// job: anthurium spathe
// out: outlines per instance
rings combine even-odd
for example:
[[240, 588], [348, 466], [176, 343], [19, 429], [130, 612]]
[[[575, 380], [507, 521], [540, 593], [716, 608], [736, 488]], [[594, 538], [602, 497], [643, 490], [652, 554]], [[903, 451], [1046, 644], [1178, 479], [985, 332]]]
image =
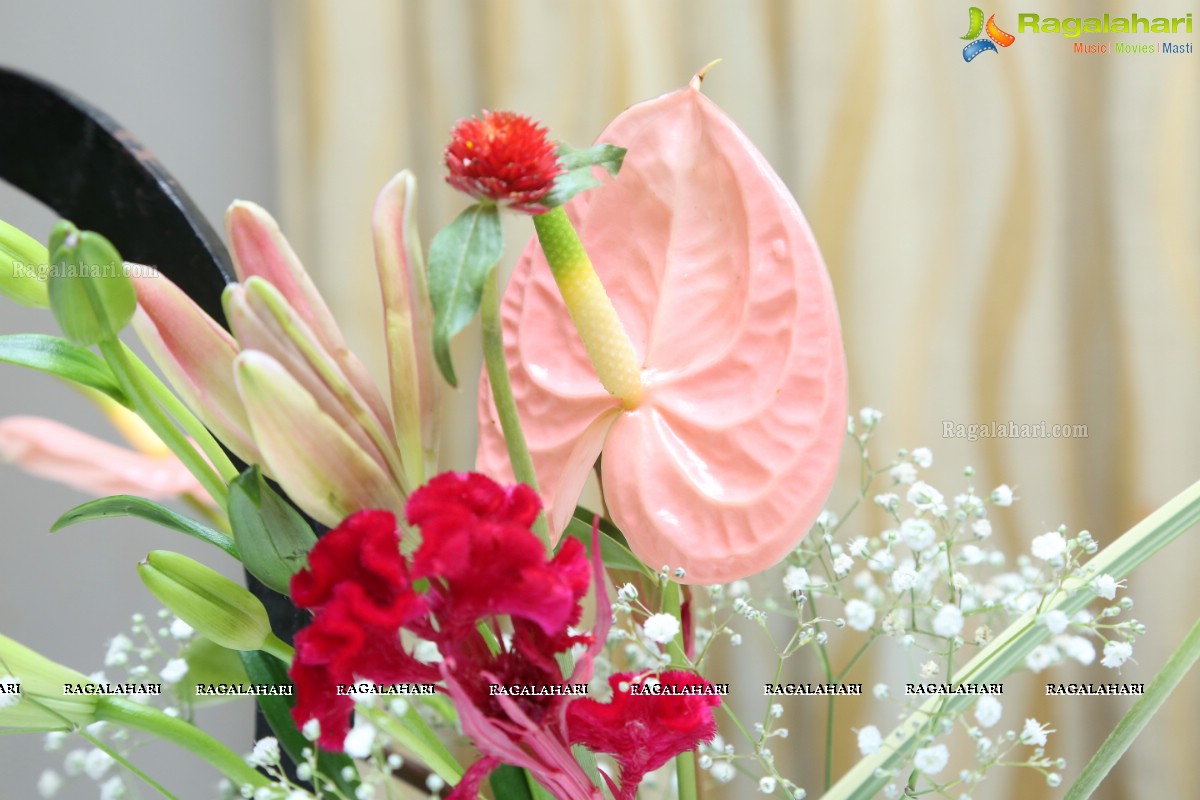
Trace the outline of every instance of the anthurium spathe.
[[[818, 514], [832, 483], [845, 428], [846, 382], [839, 323], [830, 281], [811, 233], [793, 198], [748, 139], [716, 105], [700, 95], [698, 78], [682, 90], [636, 105], [620, 115], [598, 138], [629, 148], [620, 178], [574, 199], [565, 207], [630, 340], [641, 369], [641, 393], [622, 399], [606, 391], [569, 317], [539, 242], [528, 244], [502, 301], [506, 355], [525, 432], [555, 533], [563, 530], [590, 469], [603, 449], [602, 481], [608, 508], [636, 554], [653, 567], [683, 567], [685, 583], [716, 583], [750, 575], [778, 561], [797, 544]], [[477, 464], [484, 472], [507, 477], [508, 460], [487, 387], [480, 391], [481, 444]]]

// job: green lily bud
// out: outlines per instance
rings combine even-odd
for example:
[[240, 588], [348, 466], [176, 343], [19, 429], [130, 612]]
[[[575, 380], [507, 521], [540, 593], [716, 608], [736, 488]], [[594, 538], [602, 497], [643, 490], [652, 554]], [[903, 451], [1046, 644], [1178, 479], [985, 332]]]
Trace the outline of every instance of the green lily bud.
[[51, 660], [7, 637], [0, 635], [0, 676], [12, 676], [20, 686], [17, 703], [0, 703], [0, 728], [47, 731], [64, 730], [87, 725], [97, 721], [97, 708], [101, 696], [84, 692], [70, 692], [65, 687], [79, 687], [93, 682], [86, 676]]
[[48, 293], [50, 308], [68, 340], [79, 346], [89, 346], [114, 339], [129, 322], [136, 310], [137, 298], [133, 284], [115, 247], [100, 234], [88, 231], [79, 232], [70, 222], [62, 221], [54, 229], [50, 238], [53, 266], [49, 280]]
[[0, 220], [0, 294], [28, 307], [44, 308], [49, 306], [46, 279], [49, 258], [47, 249], [34, 239], [18, 229]]
[[168, 551], [152, 551], [138, 566], [139, 575], [146, 586], [163, 605], [214, 643], [233, 650], [254, 651], [264, 648], [271, 633], [267, 612], [261, 602], [246, 589], [217, 572], [183, 555]]

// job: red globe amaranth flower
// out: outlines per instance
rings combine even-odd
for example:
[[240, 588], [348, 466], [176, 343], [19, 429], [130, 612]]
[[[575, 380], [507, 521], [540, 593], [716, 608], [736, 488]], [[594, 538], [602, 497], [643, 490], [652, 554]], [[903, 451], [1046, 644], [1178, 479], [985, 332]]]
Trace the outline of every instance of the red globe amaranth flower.
[[401, 554], [395, 517], [387, 511], [361, 511], [347, 518], [339, 527], [323, 536], [309, 553], [309, 567], [293, 576], [290, 589], [296, 605], [316, 611], [314, 622], [297, 634], [291, 676], [297, 687], [297, 703], [292, 712], [298, 726], [315, 717], [321, 724], [320, 744], [327, 749], [341, 750], [348, 728], [353, 699], [337, 693], [337, 687], [362, 678], [381, 683], [435, 681], [440, 676], [436, 668], [416, 660], [401, 646], [400, 627], [416, 623], [428, 615], [424, 599], [413, 591], [405, 560]]
[[[594, 751], [612, 754], [620, 766], [620, 790], [612, 786], [616, 800], [632, 800], [644, 775], [660, 767], [676, 755], [693, 749], [703, 742], [711, 741], [718, 729], [711, 709], [721, 703], [716, 694], [633, 694], [631, 688], [650, 675], [621, 673], [608, 678], [614, 693], [611, 702], [605, 704], [586, 698], [578, 699], [567, 707], [568, 736], [571, 742], [584, 744]], [[697, 674], [680, 671], [666, 671], [654, 677], [663, 687], [695, 687], [702, 690], [712, 685]]]
[[484, 111], [481, 118], [470, 118], [459, 121], [452, 132], [452, 138], [444, 153], [449, 174], [446, 181], [455, 188], [479, 200], [490, 200], [524, 213], [539, 214], [548, 210], [538, 202], [551, 190], [555, 178], [563, 172], [555, 153], [555, 145], [547, 138], [547, 130], [526, 116], [507, 111]]

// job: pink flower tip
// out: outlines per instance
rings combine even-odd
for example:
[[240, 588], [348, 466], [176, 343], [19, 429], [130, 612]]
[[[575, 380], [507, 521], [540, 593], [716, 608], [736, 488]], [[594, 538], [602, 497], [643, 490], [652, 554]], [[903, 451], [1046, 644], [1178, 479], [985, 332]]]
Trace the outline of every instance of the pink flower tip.
[[461, 120], [454, 127], [451, 140], [444, 153], [449, 172], [447, 183], [478, 200], [487, 200], [506, 205], [516, 211], [532, 214], [542, 213], [548, 209], [538, 203], [551, 189], [555, 179], [564, 171], [557, 160], [555, 144], [548, 138], [547, 129], [528, 117], [513, 112], [484, 110], [481, 116]]

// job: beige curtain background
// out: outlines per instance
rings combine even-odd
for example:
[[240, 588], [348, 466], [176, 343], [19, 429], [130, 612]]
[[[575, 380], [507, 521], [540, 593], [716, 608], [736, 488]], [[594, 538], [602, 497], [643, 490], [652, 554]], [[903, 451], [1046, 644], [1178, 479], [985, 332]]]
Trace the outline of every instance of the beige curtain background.
[[[798, 198], [823, 248], [840, 302], [851, 380], [851, 406], [876, 405], [888, 414], [874, 452], [880, 461], [900, 447], [932, 446], [936, 456], [931, 481], [948, 492], [962, 486], [961, 468], [973, 464], [981, 490], [1008, 481], [1021, 501], [996, 519], [998, 533], [1014, 556], [1035, 536], [1065, 523], [1107, 542], [1200, 475], [1200, 128], [1200, 63], [1197, 56], [1084, 56], [1071, 53], [1071, 40], [1053, 34], [1019, 35], [1013, 47], [966, 64], [960, 56], [969, 3], [668, 0], [414, 2], [313, 2], [277, 5], [281, 212], [285, 228], [346, 325], [355, 347], [383, 373], [382, 335], [371, 265], [369, 214], [376, 190], [401, 167], [413, 169], [421, 182], [420, 219], [426, 239], [464, 206], [442, 180], [441, 150], [453, 121], [484, 108], [514, 108], [544, 121], [560, 139], [584, 145], [626, 105], [682, 86], [699, 66], [721, 57], [703, 88], [747, 132]], [[1189, 797], [1199, 785], [1196, 675], [1191, 675], [1104, 784], [1100, 798]], [[1200, 546], [1194, 531], [1130, 579], [1137, 615], [1150, 628], [1120, 680], [1148, 682], [1200, 612], [1193, 587]], [[1069, 782], [1129, 705], [1119, 700], [1047, 700], [1037, 680], [1009, 683], [1003, 723], [1017, 727], [1026, 715], [1054, 721], [1049, 753], [1067, 757]], [[992, 422], [1086, 424], [1087, 439], [943, 440], [943, 422]], [[819, 796], [823, 707], [799, 705], [780, 757], [802, 766], [801, 784]], [[1103, 4], [1038, 2], [1041, 15], [1127, 14], [1183, 15], [1192, 4], [1162, 0], [1150, 7], [1111, 0]], [[470, 467], [474, 445], [473, 388], [467, 385], [452, 401], [450, 467]], [[1009, 770], [970, 792], [974, 798], [1054, 796], [1037, 774]], [[869, 704], [838, 720], [837, 773], [857, 758], [851, 726], [895, 721]], [[986, 8], [1010, 32], [1027, 5], [1001, 1]], [[459, 343], [460, 375], [477, 371], [476, 338], [466, 333]], [[1065, 666], [1044, 674], [1055, 680], [1109, 680], [1097, 665], [1075, 674]], [[510, 252], [530, 234], [525, 220], [509, 221]], [[885, 673], [877, 663], [857, 670], [864, 683]]]

